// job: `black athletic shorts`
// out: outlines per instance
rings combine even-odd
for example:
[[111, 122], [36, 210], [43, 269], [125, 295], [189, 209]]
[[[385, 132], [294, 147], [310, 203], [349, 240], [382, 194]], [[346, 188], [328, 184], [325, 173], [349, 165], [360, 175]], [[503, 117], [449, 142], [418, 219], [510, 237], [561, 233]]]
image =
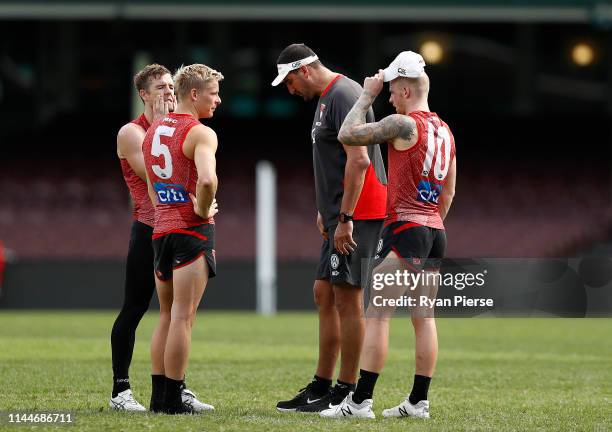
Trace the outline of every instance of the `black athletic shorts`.
[[216, 265], [214, 245], [214, 236], [215, 230], [214, 224], [204, 224], [198, 226], [173, 230], [160, 236], [154, 235], [153, 238], [154, 260], [154, 268], [156, 276], [161, 280], [168, 280], [172, 278], [172, 271], [187, 265], [191, 263], [203, 255], [209, 267], [209, 278], [216, 277]]
[[333, 284], [340, 284], [344, 283], [365, 288], [366, 284], [370, 277], [374, 257], [382, 228], [383, 220], [359, 220], [353, 222], [353, 238], [358, 247], [349, 255], [344, 255], [335, 250], [333, 239], [337, 224], [328, 229], [328, 240], [324, 240], [321, 249], [320, 261], [316, 275], [316, 280], [328, 280]]
[[382, 242], [377, 252], [375, 265], [378, 265], [393, 250], [410, 269], [417, 271], [423, 270], [439, 270], [446, 248], [446, 235], [444, 230], [427, 227], [412, 222], [398, 221], [383, 227]]

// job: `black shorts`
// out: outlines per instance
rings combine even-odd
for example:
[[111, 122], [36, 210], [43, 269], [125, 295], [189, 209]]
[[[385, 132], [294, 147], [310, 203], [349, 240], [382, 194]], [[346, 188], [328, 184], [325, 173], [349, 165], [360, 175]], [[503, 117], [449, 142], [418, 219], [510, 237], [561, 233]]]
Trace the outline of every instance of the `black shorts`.
[[383, 228], [382, 241], [376, 256], [376, 266], [393, 250], [410, 269], [417, 271], [423, 270], [439, 270], [446, 248], [446, 235], [444, 230], [427, 227], [411, 222], [400, 221], [393, 222]]
[[161, 280], [168, 280], [172, 278], [172, 271], [187, 265], [191, 263], [203, 255], [209, 267], [209, 278], [216, 277], [216, 265], [214, 245], [214, 224], [204, 224], [198, 226], [175, 230], [157, 237], [153, 235], [154, 262], [155, 275]]
[[353, 222], [353, 238], [358, 247], [349, 255], [343, 255], [334, 249], [333, 237], [337, 226], [333, 226], [328, 229], [328, 239], [322, 243], [320, 261], [316, 275], [316, 280], [328, 280], [333, 284], [340, 284], [344, 283], [365, 288], [365, 284], [369, 280], [383, 222], [382, 218], [375, 220], [359, 220]]

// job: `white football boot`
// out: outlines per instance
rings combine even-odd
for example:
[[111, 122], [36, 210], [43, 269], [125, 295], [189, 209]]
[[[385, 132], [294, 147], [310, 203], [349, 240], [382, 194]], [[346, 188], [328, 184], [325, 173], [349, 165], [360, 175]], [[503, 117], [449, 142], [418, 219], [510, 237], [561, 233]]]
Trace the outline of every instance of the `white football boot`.
[[188, 406], [196, 413], [200, 413], [208, 411], [214, 411], [214, 406], [202, 402], [198, 400], [195, 394], [191, 391], [187, 389], [183, 389], [181, 394], [183, 403]]
[[418, 404], [412, 405], [409, 400], [409, 397], [407, 396], [404, 401], [397, 406], [389, 409], [385, 409], [382, 413], [383, 417], [410, 417], [427, 419], [430, 417], [429, 412], [429, 400], [422, 400], [417, 403]]
[[350, 392], [340, 404], [335, 406], [332, 406], [328, 409], [320, 412], [320, 417], [344, 419], [353, 418], [365, 418], [374, 419], [375, 415], [372, 409], [373, 401], [372, 399], [366, 399], [360, 404], [355, 403], [352, 398], [354, 392]]
[[136, 401], [130, 388], [126, 390], [121, 392], [115, 397], [110, 399], [109, 405], [112, 409], [136, 412], [143, 412], [148, 410], [145, 407]]

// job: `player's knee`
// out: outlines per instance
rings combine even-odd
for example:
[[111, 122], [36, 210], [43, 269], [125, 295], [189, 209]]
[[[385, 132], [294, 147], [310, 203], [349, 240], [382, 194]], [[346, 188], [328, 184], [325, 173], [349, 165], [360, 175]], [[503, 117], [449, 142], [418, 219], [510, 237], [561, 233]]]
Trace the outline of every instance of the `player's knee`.
[[132, 317], [139, 322], [147, 311], [150, 304], [146, 303], [148, 304], [141, 304], [135, 305], [132, 309]]
[[188, 316], [184, 315], [172, 315], [170, 324], [172, 327], [177, 326], [181, 328], [188, 329], [186, 330], [190, 331], [192, 327], [191, 322]]
[[328, 309], [334, 307], [334, 298], [333, 291], [327, 287], [319, 284], [315, 284], [313, 289], [314, 301], [319, 309]]
[[172, 311], [172, 303], [170, 302], [164, 302], [160, 301], [160, 307], [159, 309], [160, 315], [165, 315], [170, 316]]
[[118, 318], [121, 324], [131, 327], [136, 328], [143, 316], [146, 312], [147, 308], [143, 308], [136, 305], [125, 305], [122, 309]]
[[193, 328], [195, 321], [196, 315], [196, 311], [192, 311], [190, 318], [189, 323], [190, 328]]
[[367, 328], [375, 329], [378, 331], [383, 330], [389, 326], [391, 320], [392, 314], [386, 314], [374, 315], [370, 316], [368, 313], [372, 311], [368, 308], [367, 314], [366, 323]]
[[161, 310], [160, 308], [159, 321], [165, 323], [169, 323], [171, 320], [171, 312], [169, 309], [165, 310]]
[[193, 312], [190, 310], [178, 310], [174, 309], [176, 310], [172, 310], [171, 317], [171, 322], [183, 323], [190, 328], [191, 328], [193, 321]]
[[357, 289], [351, 288], [342, 288], [335, 291], [335, 306], [340, 316], [345, 316], [359, 314], [363, 313], [363, 307], [360, 293]]
[[424, 330], [431, 327], [431, 326], [435, 326], [435, 322], [434, 318], [430, 317], [416, 316], [412, 316], [411, 318], [412, 324], [415, 330], [415, 331], [419, 331]]

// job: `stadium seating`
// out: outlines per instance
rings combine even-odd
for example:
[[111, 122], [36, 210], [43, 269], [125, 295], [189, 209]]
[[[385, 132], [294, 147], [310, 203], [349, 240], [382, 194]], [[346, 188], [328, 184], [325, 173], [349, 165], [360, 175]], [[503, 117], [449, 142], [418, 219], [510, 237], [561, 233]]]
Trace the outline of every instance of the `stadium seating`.
[[[606, 235], [611, 214], [609, 203], [610, 186], [587, 172], [569, 177], [562, 171], [539, 174], [535, 171], [522, 171], [520, 177], [500, 169], [477, 173], [461, 172], [457, 182], [457, 196], [447, 221], [448, 257], [538, 257], [571, 253]], [[117, 163], [83, 163], [79, 161], [68, 161], [58, 165], [33, 168], [31, 163], [14, 163], [0, 178], [0, 239], [21, 258], [82, 258], [115, 259], [125, 256], [131, 220], [129, 197]], [[280, 260], [309, 260], [318, 258], [320, 239], [315, 223], [316, 219], [311, 168], [306, 164], [282, 169], [278, 171], [278, 251]], [[255, 254], [255, 211], [254, 170], [252, 165], [225, 170], [220, 165], [218, 198], [220, 212], [217, 218], [217, 255], [219, 259], [252, 260]]]

